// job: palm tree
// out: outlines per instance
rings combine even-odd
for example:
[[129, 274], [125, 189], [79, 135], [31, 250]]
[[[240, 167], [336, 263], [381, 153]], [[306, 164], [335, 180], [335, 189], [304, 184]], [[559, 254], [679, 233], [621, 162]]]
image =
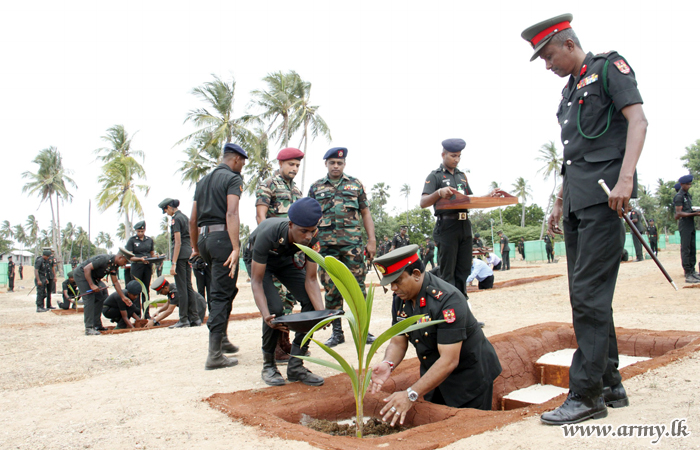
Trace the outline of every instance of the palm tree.
[[407, 203], [407, 213], [406, 217], [407, 221], [407, 225], [411, 226], [410, 225], [409, 214], [409, 203], [408, 199], [411, 192], [411, 188], [409, 184], [405, 183], [402, 187], [400, 191], [400, 193], [404, 195], [406, 199]]
[[126, 241], [126, 236], [125, 227], [123, 223], [120, 223], [118, 226], [116, 234], [117, 239], [119, 239], [122, 241]]
[[74, 238], [76, 231], [76, 227], [71, 223], [73, 222], [68, 222], [65, 227], [63, 231], [63, 248], [67, 247], [70, 242], [70, 248], [68, 253], [68, 257], [64, 260], [68, 262], [72, 256], [73, 245], [74, 243]]
[[[311, 127], [311, 136], [313, 141], [320, 135], [324, 136], [329, 144], [332, 140], [329, 127], [323, 118], [317, 113], [319, 106], [314, 106], [310, 105], [310, 99], [311, 83], [301, 80], [297, 87], [297, 95], [299, 98], [290, 126], [293, 132], [303, 127], [303, 132], [299, 147], [301, 148], [303, 143], [303, 151], [306, 157], [309, 140], [309, 127]], [[303, 159], [302, 164], [301, 191], [304, 192], [305, 180], [306, 158]]]
[[545, 224], [550, 213], [550, 208], [552, 208], [554, 204], [553, 198], [557, 187], [558, 176], [561, 169], [562, 160], [559, 156], [553, 140], [548, 143], [541, 146], [537, 160], [544, 162], [544, 167], [543, 165], [537, 173], [542, 173], [545, 181], [549, 179], [550, 176], [553, 176], [554, 184], [552, 192], [549, 197], [547, 208], [545, 212], [541, 228], [540, 241], [543, 237], [545, 228]]
[[39, 239], [39, 225], [34, 215], [29, 215], [25, 225], [26, 227], [25, 233], [26, 233], [25, 241], [30, 247], [34, 247], [35, 253], [37, 256], [39, 253], [39, 248], [37, 244]]
[[521, 199], [522, 206], [522, 210], [521, 227], [525, 227], [525, 210], [526, 200], [531, 197], [531, 191], [530, 187], [527, 182], [523, 177], [519, 177], [513, 185], [513, 190], [512, 194], [515, 195]]
[[[496, 182], [497, 181], [492, 181], [490, 185], [490, 190], [492, 191], [496, 190], [500, 188], [500, 183]], [[503, 225], [502, 214], [502, 210], [500, 206], [498, 208], [499, 213], [499, 217], [501, 228]]]
[[258, 127], [252, 135], [247, 138], [244, 144], [249, 157], [245, 167], [245, 173], [249, 175], [246, 190], [249, 194], [254, 195], [260, 182], [271, 176], [274, 171], [274, 167], [269, 159], [269, 154], [268, 137], [266, 133], [262, 128]]
[[390, 196], [389, 191], [390, 187], [383, 182], [381, 182], [374, 185], [371, 190], [372, 196], [372, 200], [370, 204], [373, 206], [373, 214], [378, 220], [382, 220], [387, 216], [384, 206], [388, 203], [388, 199]]
[[1, 227], [0, 228], [0, 237], [1, 237], [5, 239], [10, 239], [14, 237], [14, 232], [10, 223], [8, 220], [4, 220]]
[[110, 234], [108, 233], [104, 233], [102, 241], [108, 251], [110, 249], [115, 246], [114, 245]]
[[212, 139], [212, 133], [207, 131], [193, 138], [191, 145], [183, 151], [187, 156], [187, 160], [179, 161], [181, 165], [178, 171], [182, 173], [182, 182], [188, 182], [190, 187], [197, 183], [203, 177], [218, 165], [222, 155], [222, 147], [219, 143]]
[[97, 198], [97, 206], [103, 212], [116, 204], [119, 215], [123, 215], [126, 234], [130, 236], [132, 229], [132, 221], [135, 213], [143, 216], [143, 210], [137, 192], [148, 195], [150, 187], [144, 184], [137, 184], [136, 180], [140, 178], [146, 180], [145, 168], [134, 158], [140, 156], [143, 162], [144, 155], [143, 151], [131, 149], [132, 141], [122, 125], [115, 125], [107, 130], [107, 134], [101, 138], [111, 146], [97, 149], [98, 159], [104, 162], [98, 181], [101, 185], [101, 190]]
[[[52, 214], [51, 245], [58, 255], [59, 259], [59, 267], [61, 267], [61, 253], [59, 252], [60, 228], [60, 221], [59, 206], [61, 199], [72, 200], [72, 195], [68, 190], [67, 185], [77, 188], [75, 181], [69, 175], [73, 172], [63, 167], [61, 154], [54, 146], [41, 150], [33, 162], [39, 165], [38, 173], [24, 172], [21, 177], [31, 180], [23, 187], [22, 191], [32, 194], [37, 194], [40, 198], [40, 204], [47, 200], [50, 204]], [[56, 195], [56, 210], [54, 210], [53, 196]]]
[[168, 260], [171, 260], [171, 235], [169, 232], [169, 227], [171, 223], [170, 218], [169, 216], [164, 216], [161, 221], [160, 225], [160, 229], [162, 233], [163, 232], [167, 234], [168, 238]]
[[250, 93], [253, 98], [251, 105], [260, 107], [264, 111], [257, 117], [268, 122], [267, 134], [278, 142], [282, 142], [282, 147], [288, 147], [290, 138], [293, 131], [291, 127], [291, 116], [298, 106], [302, 80], [296, 72], [283, 73], [279, 71], [267, 75], [262, 79], [267, 84], [268, 90], [254, 90]]
[[30, 244], [28, 243], [27, 234], [25, 233], [25, 229], [23, 228], [21, 224], [18, 224], [13, 227], [13, 231], [15, 239], [18, 243], [26, 247], [26, 246]]
[[90, 241], [87, 233], [82, 227], [78, 226], [76, 230], [76, 239], [75, 243], [80, 246], [80, 260], [83, 260], [83, 246], [89, 246]]

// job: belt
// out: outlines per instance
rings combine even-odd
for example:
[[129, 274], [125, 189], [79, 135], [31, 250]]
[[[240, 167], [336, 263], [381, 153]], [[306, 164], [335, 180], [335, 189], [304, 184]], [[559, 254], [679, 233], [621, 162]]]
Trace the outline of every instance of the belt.
[[212, 225], [204, 226], [199, 228], [199, 234], [201, 235], [205, 235], [212, 232], [220, 231], [224, 231], [228, 230], [226, 224], [214, 224], [216, 225]]
[[468, 213], [466, 212], [460, 212], [458, 213], [452, 213], [442, 214], [438, 217], [442, 219], [463, 220], [468, 220]]

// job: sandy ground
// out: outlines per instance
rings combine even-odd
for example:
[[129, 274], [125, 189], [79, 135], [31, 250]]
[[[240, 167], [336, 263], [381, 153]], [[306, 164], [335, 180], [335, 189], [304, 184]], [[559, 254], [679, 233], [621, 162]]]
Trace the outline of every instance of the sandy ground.
[[[82, 315], [62, 316], [35, 311], [30, 267], [23, 282], [18, 280], [15, 293], [0, 293], [0, 429], [0, 449], [65, 449], [85, 448], [108, 449], [247, 449], [312, 448], [307, 443], [283, 440], [262, 434], [259, 430], [236, 423], [201, 401], [214, 393], [251, 389], [273, 389], [261, 382], [260, 323], [257, 319], [231, 323], [228, 331], [233, 341], [241, 347], [238, 367], [204, 372], [208, 334], [206, 327], [171, 330], [167, 329], [92, 337], [83, 336]], [[686, 418], [690, 437], [665, 439], [653, 446], [649, 438], [564, 438], [561, 428], [543, 426], [536, 417], [454, 443], [449, 449], [478, 448], [530, 449], [535, 447], [604, 448], [700, 448], [700, 354], [625, 381], [632, 406], [611, 411], [608, 417], [590, 424], [669, 424], [675, 418]], [[683, 289], [676, 293], [651, 261], [622, 264], [614, 304], [617, 327], [700, 331], [700, 289]], [[565, 276], [538, 283], [472, 294], [470, 301], [476, 317], [486, 322], [485, 334], [490, 336], [534, 324], [551, 321], [571, 322]], [[496, 281], [567, 272], [564, 261], [554, 264], [541, 263], [537, 267], [496, 273]], [[390, 325], [390, 296], [378, 289], [371, 329], [375, 334]], [[677, 246], [672, 245], [659, 256], [680, 287], [684, 285]], [[256, 311], [249, 285], [243, 275], [232, 313]], [[325, 376], [336, 374], [328, 368], [310, 366], [314, 372]], [[338, 346], [339, 353], [350, 358], [350, 344]], [[512, 267], [534, 265], [516, 260]], [[330, 334], [329, 330], [318, 333], [323, 340]], [[315, 357], [323, 353], [311, 346]]]

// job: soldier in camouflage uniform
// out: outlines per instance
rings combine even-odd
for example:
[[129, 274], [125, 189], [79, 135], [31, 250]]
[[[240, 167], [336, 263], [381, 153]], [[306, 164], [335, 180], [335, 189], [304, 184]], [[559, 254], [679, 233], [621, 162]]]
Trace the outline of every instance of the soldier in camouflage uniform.
[[[266, 218], [277, 217], [287, 217], [290, 205], [303, 196], [293, 180], [297, 173], [304, 154], [301, 150], [294, 148], [284, 148], [278, 154], [279, 170], [272, 176], [262, 181], [256, 191], [256, 220], [259, 225]], [[275, 352], [275, 359], [277, 364], [283, 364], [288, 362], [290, 357], [291, 344], [288, 331], [282, 331]], [[273, 281], [282, 301], [284, 314], [290, 314], [296, 301], [292, 295], [276, 277], [272, 276]], [[298, 253], [295, 258], [299, 257]]]
[[[329, 175], [317, 181], [310, 187], [308, 196], [317, 200], [323, 209], [323, 216], [318, 228], [318, 236], [321, 246], [321, 255], [326, 256], [333, 256], [348, 267], [358, 282], [364, 295], [366, 270], [362, 240], [361, 221], [368, 236], [366, 249], [368, 259], [373, 260], [376, 253], [376, 241], [374, 225], [369, 208], [367, 196], [362, 184], [358, 179], [344, 174], [345, 161], [347, 148], [337, 147], [329, 150], [324, 156], [325, 163]], [[326, 272], [320, 268], [320, 277], [325, 289], [325, 305], [327, 309], [342, 309], [344, 300]], [[341, 321], [337, 320], [333, 322], [333, 334], [325, 343], [329, 348], [345, 342]], [[372, 342], [375, 338], [370, 334], [367, 342]]]

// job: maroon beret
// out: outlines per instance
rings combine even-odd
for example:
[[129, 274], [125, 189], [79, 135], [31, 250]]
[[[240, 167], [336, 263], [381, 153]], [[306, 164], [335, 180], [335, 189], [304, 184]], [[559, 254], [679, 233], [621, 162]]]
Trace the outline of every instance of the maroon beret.
[[280, 150], [276, 159], [280, 161], [285, 161], [293, 159], [297, 159], [301, 160], [304, 156], [304, 154], [300, 149], [290, 147]]

